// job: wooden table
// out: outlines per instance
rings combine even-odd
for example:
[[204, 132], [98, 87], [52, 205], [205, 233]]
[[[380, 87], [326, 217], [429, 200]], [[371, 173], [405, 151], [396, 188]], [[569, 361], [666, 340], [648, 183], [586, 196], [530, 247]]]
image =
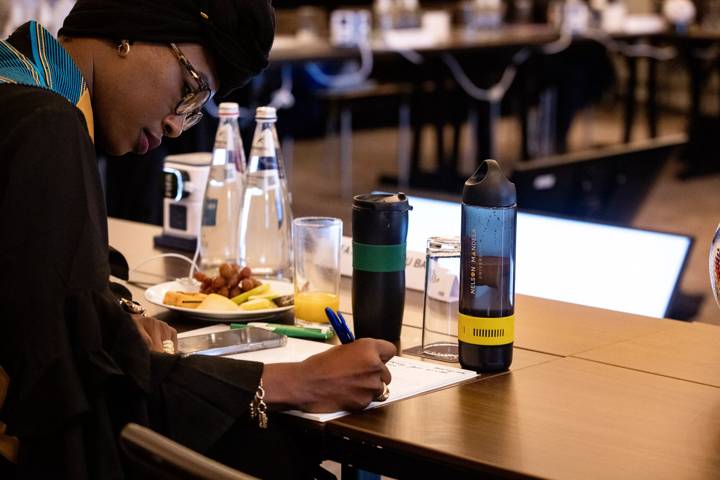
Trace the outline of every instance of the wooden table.
[[336, 439], [339, 460], [359, 464], [369, 469], [382, 468], [391, 475], [425, 477], [442, 474], [442, 478], [477, 477], [480, 472], [505, 477], [569, 479], [711, 479], [720, 476], [720, 389], [573, 358], [563, 358], [473, 383], [414, 398], [371, 411], [338, 419], [327, 426], [328, 437]]
[[[720, 363], [720, 327], [654, 319], [518, 295], [515, 359], [509, 372], [394, 403], [378, 409], [348, 416], [321, 426], [289, 422], [311, 437], [326, 458], [359, 468], [398, 477], [476, 478], [481, 475], [508, 478], [594, 479], [720, 479], [720, 379], [714, 367]], [[160, 231], [157, 227], [110, 220], [110, 243], [127, 254], [131, 265], [160, 252], [153, 250], [150, 237]], [[408, 291], [402, 348], [420, 343], [419, 292]], [[154, 283], [179, 274], [187, 267], [175, 260], [168, 259], [144, 265], [133, 277]], [[343, 308], [348, 307], [348, 282], [344, 279]], [[163, 315], [171, 323], [179, 317]]]
[[695, 323], [689, 324], [669, 322], [671, 328], [666, 328], [658, 332], [611, 344], [577, 354], [577, 357], [604, 363], [718, 387], [720, 387], [720, 328], [714, 325]]
[[[516, 295], [516, 312], [518, 325], [515, 345], [523, 349], [558, 356], [568, 356], [603, 347], [651, 333], [660, 332], [678, 323], [670, 320], [663, 320], [522, 295]], [[163, 252], [152, 247], [151, 237], [160, 233], [161, 228], [124, 220], [110, 219], [109, 230], [111, 244], [127, 256], [131, 268], [140, 262]], [[190, 265], [178, 259], [156, 259], [141, 266], [131, 277], [143, 283], [152, 284], [186, 275]], [[405, 313], [403, 325], [408, 334], [403, 336], [403, 348], [419, 344], [420, 328], [422, 324], [422, 292], [407, 289]], [[350, 280], [344, 276], [341, 283], [341, 311], [351, 313]], [[148, 305], [150, 314], [162, 314], [163, 318], [173, 322], [183, 317], [169, 315], [160, 307]], [[135, 294], [142, 295], [142, 289], [136, 289]]]
[[[453, 30], [447, 40], [432, 45], [406, 48], [426, 55], [444, 53], [454, 53], [472, 50], [485, 50], [501, 48], [510, 48], [540, 45], [551, 42], [559, 38], [559, 33], [554, 27], [543, 24], [529, 24], [527, 25], [505, 25], [497, 29], [484, 31], [466, 32], [462, 30]], [[312, 61], [335, 60], [348, 59], [357, 57], [359, 53], [357, 48], [345, 48], [335, 47], [330, 44], [327, 38], [320, 38], [314, 41], [299, 42], [290, 36], [278, 36], [270, 54], [270, 61], [277, 64], [294, 63], [302, 63]], [[388, 48], [380, 39], [372, 40], [371, 47], [375, 55], [397, 55], [397, 50]]]

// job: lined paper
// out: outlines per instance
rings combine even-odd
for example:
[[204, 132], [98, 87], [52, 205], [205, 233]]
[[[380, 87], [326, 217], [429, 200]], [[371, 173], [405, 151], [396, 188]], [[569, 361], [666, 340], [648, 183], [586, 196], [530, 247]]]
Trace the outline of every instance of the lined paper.
[[[372, 402], [365, 410], [380, 407], [399, 400], [462, 382], [473, 378], [477, 376], [476, 372], [457, 368], [448, 367], [409, 358], [397, 356], [386, 362], [393, 379], [389, 385], [390, 395], [385, 402]], [[350, 414], [346, 411], [318, 414], [293, 410], [286, 413], [320, 422], [326, 422]]]
[[[466, 381], [478, 376], [476, 372], [437, 364], [409, 358], [395, 356], [386, 363], [393, 379], [389, 385], [390, 395], [385, 402], [372, 402], [366, 409], [373, 409], [406, 398]], [[288, 362], [298, 362], [333, 347], [331, 344], [288, 337], [286, 347], [249, 352], [228, 356], [228, 358], [262, 362], [266, 364]], [[292, 410], [285, 413], [320, 422], [326, 422], [350, 414], [346, 411], [319, 414], [302, 412], [297, 410]], [[223, 331], [229, 329], [228, 324], [217, 325], [183, 333], [178, 337]]]

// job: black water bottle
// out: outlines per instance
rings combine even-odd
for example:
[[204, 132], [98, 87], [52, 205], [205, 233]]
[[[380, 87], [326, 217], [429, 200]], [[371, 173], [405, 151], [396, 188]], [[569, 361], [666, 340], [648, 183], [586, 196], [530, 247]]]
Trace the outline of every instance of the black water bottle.
[[355, 196], [353, 200], [352, 225], [353, 252], [352, 302], [355, 337], [369, 337], [383, 339], [393, 342], [399, 341], [402, 324], [405, 296], [406, 241], [408, 228], [408, 211], [412, 209], [405, 194], [376, 192]]
[[462, 212], [460, 293], [458, 325], [459, 357], [462, 366], [482, 373], [504, 371], [508, 369], [512, 361], [514, 334], [514, 295], [515, 273], [516, 217], [517, 206], [515, 185], [506, 178], [495, 160], [485, 160], [464, 185], [463, 193]]

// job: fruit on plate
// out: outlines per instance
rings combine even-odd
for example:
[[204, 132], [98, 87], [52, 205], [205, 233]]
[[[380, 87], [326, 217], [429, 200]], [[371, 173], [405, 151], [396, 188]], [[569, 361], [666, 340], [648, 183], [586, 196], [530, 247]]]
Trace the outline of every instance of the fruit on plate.
[[226, 297], [216, 294], [209, 294], [197, 307], [198, 310], [232, 311], [237, 311], [238, 307], [235, 303]]
[[186, 308], [196, 309], [206, 298], [208, 296], [205, 294], [195, 292], [167, 291], [163, 299], [163, 304]]
[[248, 301], [251, 296], [260, 295], [268, 292], [270, 288], [270, 284], [263, 284], [236, 296], [232, 297], [231, 299], [236, 305], [240, 305]]
[[259, 299], [249, 300], [240, 305], [239, 308], [240, 310], [247, 311], [264, 310], [277, 308], [277, 306], [270, 300], [262, 298], [257, 298]]
[[248, 267], [242, 267], [233, 263], [224, 263], [218, 269], [218, 275], [212, 276], [199, 271], [194, 274], [194, 279], [201, 283], [200, 292], [206, 294], [215, 293], [229, 298], [233, 298], [262, 284], [260, 280], [251, 276], [253, 271]]

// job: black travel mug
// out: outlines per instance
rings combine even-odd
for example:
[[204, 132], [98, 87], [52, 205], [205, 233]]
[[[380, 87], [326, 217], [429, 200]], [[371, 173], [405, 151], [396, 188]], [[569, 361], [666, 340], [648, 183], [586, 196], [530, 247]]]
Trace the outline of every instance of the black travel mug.
[[352, 219], [353, 251], [352, 301], [355, 336], [378, 338], [394, 342], [399, 341], [404, 310], [405, 296], [406, 241], [408, 228], [408, 211], [412, 209], [405, 194], [376, 192], [354, 196]]

